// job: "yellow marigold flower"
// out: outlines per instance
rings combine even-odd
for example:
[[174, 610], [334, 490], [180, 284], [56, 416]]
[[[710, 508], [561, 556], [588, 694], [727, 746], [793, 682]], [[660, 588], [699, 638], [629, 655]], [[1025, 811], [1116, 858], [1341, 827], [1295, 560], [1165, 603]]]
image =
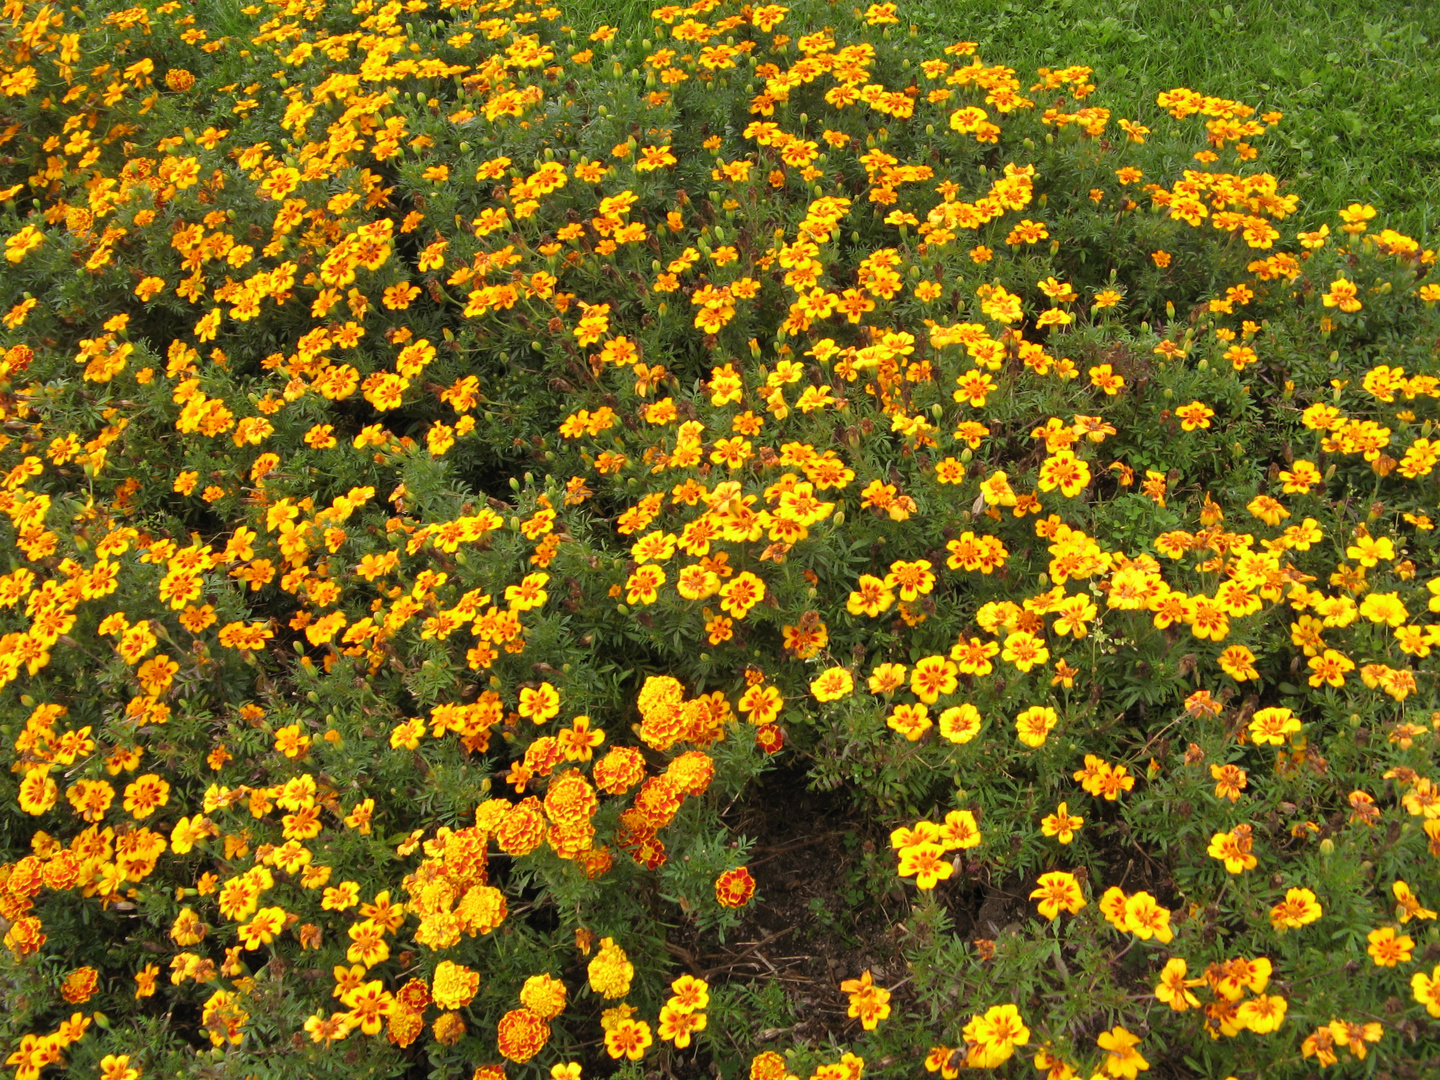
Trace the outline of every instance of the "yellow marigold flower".
[[661, 1007], [657, 1031], [662, 1040], [672, 1042], [677, 1049], [685, 1049], [690, 1045], [692, 1033], [705, 1029], [708, 1019], [704, 1012], [681, 1008], [672, 1002], [668, 1002]]
[[1317, 920], [1323, 915], [1323, 910], [1314, 892], [1307, 888], [1289, 888], [1284, 900], [1272, 907], [1270, 914], [1272, 925], [1277, 928], [1297, 929]]
[[1074, 915], [1087, 904], [1078, 881], [1073, 874], [1062, 871], [1053, 871], [1040, 876], [1037, 881], [1037, 888], [1030, 893], [1030, 898], [1039, 900], [1038, 909], [1042, 916], [1053, 921], [1062, 909]]
[[1045, 459], [1041, 466], [1038, 487], [1043, 491], [1052, 491], [1058, 487], [1063, 495], [1068, 498], [1073, 498], [1088, 485], [1091, 479], [1091, 472], [1087, 462], [1079, 458], [1070, 450], [1060, 450]]
[[1376, 966], [1393, 967], [1411, 960], [1414, 941], [1408, 935], [1400, 934], [1392, 927], [1382, 927], [1371, 931], [1367, 936], [1369, 943], [1367, 950]]
[[933, 725], [929, 717], [927, 705], [906, 703], [897, 705], [886, 721], [887, 726], [904, 735], [909, 742], [918, 741]]
[[965, 1064], [972, 1068], [994, 1068], [1005, 1062], [1013, 1055], [1015, 1047], [1027, 1044], [1030, 1039], [1030, 1033], [1014, 1004], [1001, 1004], [988, 1009], [983, 1015], [975, 1014], [962, 1030], [969, 1048]]
[[1141, 938], [1147, 940], [1153, 937], [1163, 944], [1167, 944], [1174, 938], [1170, 925], [1170, 911], [1159, 905], [1155, 898], [1147, 892], [1141, 891], [1124, 900], [1123, 928]]
[[1262, 994], [1240, 1003], [1235, 1016], [1235, 1026], [1253, 1031], [1258, 1034], [1265, 1034], [1277, 1030], [1283, 1023], [1288, 1005], [1287, 1001], [1277, 995], [1266, 995]]
[[917, 662], [912, 673], [910, 683], [912, 692], [925, 704], [934, 704], [940, 696], [953, 693], [958, 685], [958, 670], [955, 664], [942, 656], [926, 656]]
[[850, 672], [842, 667], [832, 667], [821, 673], [810, 685], [811, 691], [817, 700], [823, 702], [836, 701], [850, 694], [854, 687], [854, 679]]
[[134, 294], [143, 303], [147, 303], [166, 288], [166, 283], [164, 279], [156, 276], [147, 276], [138, 283], [134, 290]]
[[1159, 984], [1155, 987], [1154, 994], [1158, 1000], [1166, 1004], [1174, 1011], [1179, 1012], [1200, 1007], [1200, 1000], [1191, 992], [1190, 987], [1204, 983], [1203, 979], [1190, 980], [1186, 978], [1187, 964], [1183, 958], [1172, 957], [1165, 965], [1161, 973]]
[[648, 1022], [625, 1018], [612, 1025], [605, 1033], [605, 1044], [607, 1052], [614, 1059], [626, 1058], [633, 1061], [639, 1061], [654, 1040]]
[[591, 989], [607, 999], [623, 998], [628, 994], [634, 970], [625, 952], [612, 938], [606, 937], [601, 940], [599, 951], [590, 961], [587, 970]]
[[944, 850], [939, 844], [921, 843], [903, 848], [900, 852], [898, 874], [903, 877], [915, 877], [917, 887], [923, 890], [933, 889], [938, 881], [947, 879], [953, 874], [953, 868], [950, 862], [944, 859]]
[[1041, 825], [1043, 836], [1056, 838], [1061, 844], [1069, 844], [1073, 840], [1075, 832], [1084, 824], [1084, 818], [1069, 814], [1067, 802], [1061, 802], [1053, 813], [1042, 819]]
[[1324, 307], [1337, 307], [1341, 312], [1351, 313], [1361, 310], [1363, 305], [1358, 298], [1358, 287], [1342, 275], [1330, 283], [1329, 290], [1321, 296]]
[[1412, 994], [1417, 1002], [1425, 1006], [1430, 1016], [1440, 1018], [1440, 966], [1436, 966], [1429, 975], [1422, 972], [1415, 973], [1411, 979]]
[[1020, 671], [1027, 672], [1037, 665], [1043, 665], [1048, 661], [1050, 654], [1043, 641], [1027, 631], [1016, 631], [1006, 637], [1001, 658], [1012, 664]]
[[1300, 731], [1302, 727], [1301, 721], [1286, 707], [1270, 707], [1256, 711], [1248, 728], [1251, 739], [1258, 745], [1282, 746], [1289, 736]]
[[1046, 706], [1033, 706], [1021, 712], [1016, 718], [1015, 724], [1019, 739], [1025, 745], [1034, 748], [1042, 746], [1058, 721], [1058, 716], [1053, 708]]
[[1236, 874], [1256, 867], [1258, 861], [1252, 852], [1252, 833], [1251, 826], [1243, 824], [1228, 832], [1218, 832], [1213, 835], [1207, 849], [1207, 854], [1224, 863], [1227, 873]]
[[1134, 1048], [1141, 1042], [1140, 1038], [1119, 1025], [1109, 1031], [1101, 1033], [1097, 1038], [1098, 1047], [1108, 1053], [1103, 1066], [1106, 1073], [1117, 1080], [1136, 1080], [1138, 1073], [1149, 1069], [1149, 1062]]
[[947, 813], [945, 820], [939, 827], [937, 838], [945, 851], [969, 849], [978, 846], [983, 840], [973, 813], [967, 810], [953, 810]]
[[479, 973], [463, 965], [445, 959], [436, 967], [431, 990], [434, 1001], [442, 1009], [453, 1010], [461, 1008], [468, 1004], [478, 990], [480, 979]]
[[977, 708], [969, 702], [945, 709], [940, 715], [938, 721], [940, 736], [953, 743], [960, 744], [969, 743], [981, 730], [982, 718]]
[[45, 236], [39, 229], [32, 225], [26, 225], [16, 234], [6, 239], [5, 244], [5, 257], [11, 264], [17, 264], [23, 260], [27, 253], [41, 245], [45, 241]]
[[871, 972], [867, 969], [859, 978], [843, 980], [840, 985], [841, 991], [849, 996], [848, 1016], [860, 1019], [864, 1030], [875, 1031], [879, 1021], [888, 1018], [891, 1012], [889, 1002], [891, 995], [889, 991], [873, 984]]

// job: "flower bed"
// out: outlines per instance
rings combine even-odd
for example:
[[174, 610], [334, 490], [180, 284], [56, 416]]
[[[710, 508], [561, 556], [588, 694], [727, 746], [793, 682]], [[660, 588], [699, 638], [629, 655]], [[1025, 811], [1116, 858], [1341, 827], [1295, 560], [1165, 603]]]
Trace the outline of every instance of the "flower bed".
[[[1361, 203], [1314, 221], [1263, 161], [1277, 112], [1173, 87], [1142, 117], [1113, 116], [1087, 67], [1019, 74], [965, 41], [926, 51], [894, 6], [662, 6], [645, 41], [567, 27], [559, 8], [527, 2], [48, 7], [14, 1], [3, 11], [0, 431], [0, 733], [12, 767], [0, 793], [6, 1051], [15, 1075], [452, 1076], [706, 1075], [833, 1080], [998, 1068], [1000, 1075], [1282, 1077], [1367, 1059], [1393, 1078], [1431, 1075], [1440, 1052], [1437, 782], [1437, 312], [1436, 254]], [[775, 967], [777, 893], [824, 874], [798, 940], [830, 966]], [[805, 792], [849, 808], [845, 826], [820, 834], [796, 801]]]

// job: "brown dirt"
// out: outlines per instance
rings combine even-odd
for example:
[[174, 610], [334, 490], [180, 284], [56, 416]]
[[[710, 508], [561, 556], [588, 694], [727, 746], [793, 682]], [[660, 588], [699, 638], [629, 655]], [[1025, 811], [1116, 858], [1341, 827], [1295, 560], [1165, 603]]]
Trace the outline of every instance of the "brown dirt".
[[[789, 1029], [768, 1029], [750, 1035], [751, 1055], [773, 1039], [789, 1043], [853, 1040], [860, 1031], [859, 1022], [847, 1016], [848, 1001], [838, 984], [869, 969], [877, 984], [892, 987], [906, 979], [907, 970], [900, 954], [898, 924], [908, 911], [908, 901], [898, 884], [876, 904], [872, 896], [858, 907], [843, 895], [851, 885], [862, 852], [889, 844], [884, 835], [843, 792], [808, 791], [801, 768], [783, 768], [767, 775], [732, 811], [728, 823], [735, 833], [754, 839], [748, 863], [758, 890], [740, 927], [728, 934], [723, 945], [691, 939], [670, 947], [681, 963], [714, 982], [781, 981], [797, 1022]], [[900, 1006], [905, 994], [902, 986], [892, 1000]]]
[[[858, 1020], [849, 1018], [841, 981], [870, 970], [876, 983], [893, 989], [892, 1005], [899, 1011], [909, 1006], [908, 971], [901, 951], [914, 890], [897, 877], [883, 894], [866, 893], [860, 905], [853, 902], [863, 856], [872, 851], [890, 859], [888, 831], [868, 816], [863, 803], [847, 791], [811, 792], [799, 763], [766, 775], [726, 817], [732, 831], [755, 840], [748, 862], [758, 890], [742, 924], [721, 943], [692, 929], [672, 934], [669, 948], [682, 967], [717, 984], [780, 982], [795, 1020], [792, 1026], [736, 1034], [735, 1053], [747, 1058], [770, 1045], [781, 1050], [790, 1045], [851, 1041], [861, 1034]], [[955, 937], [968, 942], [998, 939], [1039, 918], [1029, 896], [1035, 877], [991, 878], [984, 864], [974, 861], [937, 886], [934, 896], [946, 907]], [[1169, 872], [1136, 845], [1112, 806], [1096, 814], [1098, 890], [1116, 883], [1130, 893], [1147, 889], [1162, 903], [1173, 907], [1177, 899]], [[680, 1060], [678, 1054], [654, 1075], [671, 1080], [700, 1080], [715, 1075], [709, 1057]], [[1179, 1060], [1164, 1060], [1164, 1076], [1190, 1076]], [[1125, 963], [1121, 982], [1146, 976]], [[818, 917], [815, 908], [821, 904], [827, 918]]]

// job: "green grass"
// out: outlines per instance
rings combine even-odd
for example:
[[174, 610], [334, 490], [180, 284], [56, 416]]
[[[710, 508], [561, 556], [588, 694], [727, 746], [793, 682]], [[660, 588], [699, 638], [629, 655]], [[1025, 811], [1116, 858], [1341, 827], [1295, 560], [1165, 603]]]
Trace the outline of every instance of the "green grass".
[[[1440, 5], [1392, 0], [1260, 0], [1220, 5], [1162, 0], [936, 0], [926, 3], [901, 1], [900, 16], [937, 48], [961, 39], [978, 41], [983, 60], [1015, 67], [1023, 79], [1040, 66], [1088, 65], [1096, 70], [1097, 99], [1117, 113], [1156, 126], [1169, 120], [1155, 105], [1156, 92], [1180, 86], [1284, 112], [1285, 120], [1260, 141], [1264, 166], [1292, 183], [1310, 220], [1356, 201], [1374, 203], [1386, 224], [1422, 237], [1440, 226], [1440, 26]], [[565, 6], [566, 18], [580, 30], [606, 22], [638, 35], [651, 34], [650, 1], [577, 0]], [[854, 18], [843, 0], [833, 6], [835, 24]]]

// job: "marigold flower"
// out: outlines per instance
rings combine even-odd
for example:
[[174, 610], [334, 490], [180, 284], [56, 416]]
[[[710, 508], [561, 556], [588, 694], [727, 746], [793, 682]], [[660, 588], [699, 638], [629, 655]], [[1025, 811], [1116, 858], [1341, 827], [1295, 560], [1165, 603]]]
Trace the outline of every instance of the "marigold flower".
[[923, 890], [933, 889], [938, 881], [947, 879], [954, 873], [951, 863], [943, 858], [944, 850], [939, 844], [923, 843], [906, 847], [900, 851], [898, 874], [903, 877], [915, 877], [917, 887]]
[[1278, 996], [1261, 994], [1240, 1004], [1235, 1017], [1236, 1026], [1253, 1031], [1258, 1034], [1265, 1034], [1277, 1030], [1283, 1023], [1288, 1006], [1287, 1000]]
[[1028, 747], [1037, 748], [1043, 745], [1058, 721], [1058, 716], [1054, 709], [1047, 706], [1033, 706], [1019, 713], [1015, 722], [1019, 740]]
[[884, 581], [871, 575], [861, 575], [858, 581], [859, 590], [850, 592], [847, 602], [847, 611], [853, 615], [864, 615], [874, 618], [890, 608], [894, 601], [894, 594]]
[[766, 587], [764, 581], [749, 571], [744, 571], [734, 577], [720, 588], [722, 610], [737, 619], [743, 619], [755, 605], [764, 600], [766, 596]]
[[615, 1023], [605, 1032], [605, 1044], [608, 1055], [615, 1059], [627, 1058], [633, 1061], [639, 1061], [654, 1040], [649, 1025], [645, 1021], [626, 1018]]
[[431, 993], [434, 1001], [440, 1008], [450, 1010], [458, 1009], [468, 1004], [478, 990], [480, 976], [478, 972], [445, 959], [437, 967], [433, 978]]
[[819, 702], [835, 701], [849, 695], [854, 687], [854, 679], [850, 672], [842, 667], [832, 667], [823, 672], [811, 682], [810, 687], [812, 693]]
[[1073, 498], [1088, 485], [1091, 479], [1089, 464], [1069, 450], [1060, 450], [1045, 459], [1041, 466], [1038, 483], [1038, 487], [1043, 491], [1052, 491], [1058, 487], [1063, 495], [1068, 498]]
[[327, 1046], [334, 1042], [344, 1040], [357, 1025], [350, 1013], [335, 1011], [327, 1018], [321, 1012], [307, 1018], [303, 1025], [303, 1029], [311, 1038], [313, 1042]]
[[849, 998], [848, 1016], [860, 1019], [864, 1030], [875, 1031], [879, 1021], [888, 1018], [892, 1009], [888, 1003], [891, 996], [889, 991], [873, 984], [871, 972], [867, 969], [859, 978], [843, 980], [839, 987]]
[[657, 1033], [662, 1040], [673, 1042], [677, 1049], [685, 1049], [690, 1045], [692, 1033], [706, 1028], [707, 1018], [704, 1012], [681, 1008], [672, 1003], [666, 1003], [660, 1010]]
[[58, 786], [55, 780], [49, 776], [50, 765], [28, 768], [19, 786], [18, 803], [23, 811], [34, 816], [39, 816], [52, 808], [58, 800]]
[[1302, 727], [1300, 720], [1292, 714], [1288, 708], [1280, 707], [1270, 707], [1256, 711], [1248, 728], [1251, 739], [1258, 745], [1283, 746], [1289, 736], [1300, 731]]
[[1270, 917], [1273, 926], [1277, 929], [1286, 928], [1295, 930], [1319, 919], [1323, 915], [1323, 910], [1314, 892], [1307, 888], [1289, 888], [1284, 900], [1272, 907]]
[[627, 604], [654, 604], [658, 598], [658, 589], [666, 583], [667, 577], [662, 567], [652, 563], [648, 563], [638, 567], [629, 577], [625, 583]]
[[1061, 871], [1053, 871], [1040, 876], [1037, 881], [1037, 888], [1030, 893], [1030, 898], [1039, 900], [1038, 909], [1041, 915], [1053, 922], [1062, 909], [1074, 914], [1087, 905], [1078, 880], [1072, 873]]
[[1092, 385], [1101, 390], [1108, 396], [1115, 396], [1125, 385], [1125, 381], [1122, 376], [1114, 372], [1110, 364], [1106, 363], [1090, 368], [1088, 372]]
[[267, 907], [259, 910], [250, 922], [237, 928], [238, 935], [247, 950], [254, 950], [265, 944], [270, 944], [283, 928], [287, 917], [285, 911], [278, 907]]
[[944, 709], [938, 719], [940, 736], [953, 743], [960, 744], [968, 743], [978, 735], [982, 725], [981, 715], [974, 705], [967, 703]]
[[1252, 833], [1250, 825], [1241, 825], [1227, 832], [1218, 832], [1214, 834], [1207, 848], [1207, 854], [1223, 863], [1228, 873], [1237, 874], [1256, 867], [1258, 861], [1252, 852]]
[[561, 700], [559, 691], [547, 681], [534, 688], [525, 687], [520, 690], [519, 697], [518, 712], [520, 716], [529, 718], [538, 726], [559, 714]]
[[1048, 661], [1050, 654], [1043, 641], [1027, 631], [1017, 631], [1006, 636], [1001, 658], [1014, 665], [1020, 672], [1027, 672], [1037, 665], [1043, 665]]
[[1069, 844], [1073, 840], [1075, 832], [1084, 824], [1084, 818], [1069, 814], [1067, 802], [1061, 802], [1053, 813], [1042, 819], [1041, 825], [1043, 835], [1056, 838], [1061, 844]]
[[61, 995], [66, 1002], [73, 1004], [83, 1004], [93, 995], [98, 987], [99, 972], [94, 968], [86, 966], [76, 969], [67, 975], [61, 986]]
[[601, 940], [599, 949], [587, 966], [590, 988], [605, 998], [612, 999], [622, 998], [628, 993], [634, 970], [625, 952], [612, 938], [606, 937]]
[[897, 704], [886, 720], [887, 726], [903, 735], [910, 742], [917, 742], [933, 725], [928, 714], [928, 708], [923, 704], [907, 704]]
[[755, 883], [748, 869], [742, 866], [725, 871], [717, 879], [715, 885], [716, 900], [722, 907], [735, 908], [746, 906], [754, 896]]
[[533, 1058], [547, 1043], [551, 1033], [549, 1024], [530, 1010], [524, 1007], [506, 1012], [497, 1025], [497, 1046], [500, 1054], [508, 1060], [523, 1064]]
[[935, 838], [946, 852], [959, 849], [969, 849], [980, 845], [982, 837], [973, 813], [968, 810], [953, 810], [948, 812]]
[[1170, 925], [1170, 911], [1159, 904], [1149, 892], [1141, 891], [1127, 898], [1124, 903], [1124, 929], [1147, 941], [1152, 937], [1164, 944], [1168, 944], [1174, 937]]
[[1105, 1071], [1117, 1080], [1136, 1080], [1138, 1073], [1149, 1069], [1149, 1062], [1134, 1048], [1141, 1042], [1140, 1038], [1119, 1025], [1106, 1032], [1102, 1032], [1097, 1038], [1098, 1047], [1108, 1053], [1103, 1066]]
[[1028, 1044], [1030, 1033], [1014, 1004], [1003, 1004], [989, 1008], [983, 1015], [975, 1014], [962, 1030], [968, 1047], [966, 1065], [972, 1068], [995, 1068], [1013, 1056], [1015, 1047]]
[[1423, 972], [1416, 972], [1411, 978], [1410, 983], [1414, 999], [1425, 1007], [1430, 1016], [1440, 1018], [1440, 965], [1437, 965], [1428, 975]]
[[1217, 663], [1224, 672], [1238, 682], [1259, 679], [1259, 674], [1254, 664], [1255, 656], [1248, 648], [1242, 645], [1234, 645], [1224, 649], [1217, 659]]
[[1363, 305], [1358, 298], [1358, 287], [1342, 275], [1331, 282], [1328, 291], [1321, 296], [1322, 302], [1325, 307], [1337, 307], [1341, 312], [1351, 313], [1361, 310]]
[[1225, 798], [1232, 802], [1237, 802], [1242, 792], [1248, 785], [1248, 778], [1244, 769], [1235, 764], [1218, 765], [1212, 764], [1210, 768], [1211, 776], [1216, 782], [1215, 793], [1217, 798]]
[[1435, 920], [1438, 913], [1423, 906], [1408, 884], [1402, 880], [1397, 880], [1392, 885], [1392, 893], [1397, 901], [1396, 916], [1402, 924], [1408, 923], [1413, 917], [1423, 920]]
[[1191, 992], [1190, 987], [1203, 983], [1203, 979], [1190, 980], [1186, 978], [1187, 964], [1183, 958], [1175, 957], [1169, 959], [1162, 970], [1159, 983], [1154, 990], [1156, 999], [1168, 1005], [1173, 1011], [1179, 1012], [1200, 1007], [1200, 1000]]
[[1400, 934], [1392, 927], [1383, 927], [1370, 931], [1367, 937], [1369, 943], [1367, 950], [1376, 966], [1387, 967], [1394, 967], [1411, 959], [1414, 942], [1408, 935]]

